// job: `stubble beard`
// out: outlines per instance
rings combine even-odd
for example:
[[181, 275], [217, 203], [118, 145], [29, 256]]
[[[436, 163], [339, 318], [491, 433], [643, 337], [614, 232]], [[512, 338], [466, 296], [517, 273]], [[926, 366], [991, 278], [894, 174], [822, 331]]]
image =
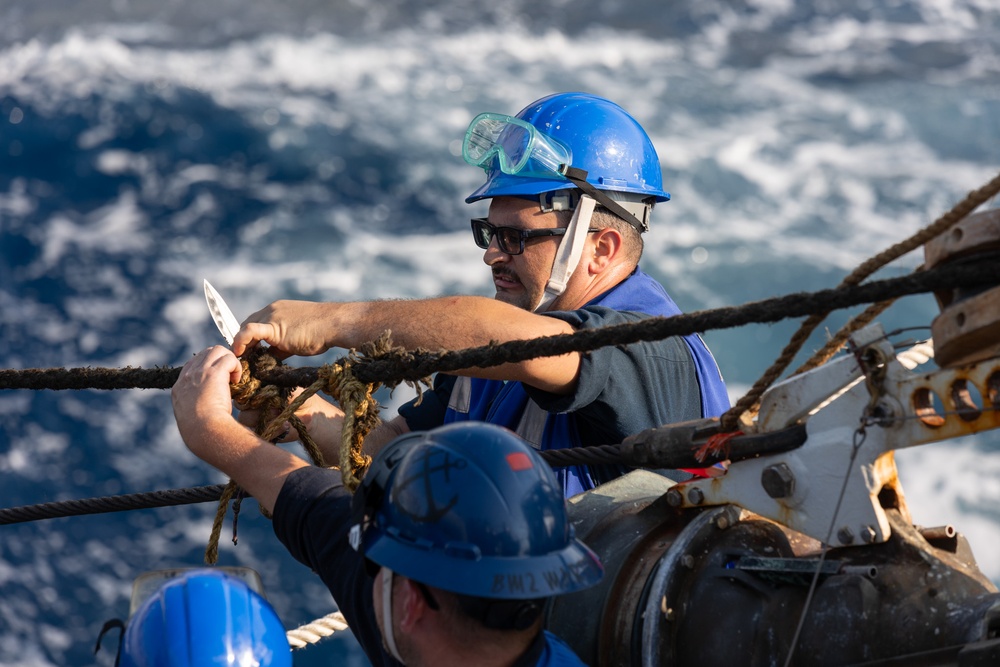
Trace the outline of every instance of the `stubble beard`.
[[519, 277], [508, 271], [494, 271], [493, 276], [498, 275], [512, 277], [521, 285], [522, 289], [519, 293], [505, 291], [498, 288], [495, 294], [495, 300], [509, 304], [532, 313], [541, 301], [543, 295], [541, 290], [535, 290], [521, 282]]

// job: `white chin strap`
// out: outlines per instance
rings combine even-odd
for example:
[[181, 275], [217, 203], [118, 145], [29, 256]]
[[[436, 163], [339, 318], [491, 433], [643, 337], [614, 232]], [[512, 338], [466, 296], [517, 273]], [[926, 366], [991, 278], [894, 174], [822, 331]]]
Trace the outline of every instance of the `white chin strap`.
[[578, 266], [586, 241], [596, 201], [588, 195], [582, 195], [578, 203], [566, 232], [562, 237], [545, 291], [539, 304], [534, 308], [534, 312], [545, 312], [551, 305], [565, 290], [570, 278]]
[[383, 566], [382, 569], [382, 600], [383, 636], [385, 644], [391, 655], [400, 662], [405, 664], [403, 659], [399, 654], [395, 641], [393, 626], [392, 605], [393, 578], [394, 574], [392, 570]]

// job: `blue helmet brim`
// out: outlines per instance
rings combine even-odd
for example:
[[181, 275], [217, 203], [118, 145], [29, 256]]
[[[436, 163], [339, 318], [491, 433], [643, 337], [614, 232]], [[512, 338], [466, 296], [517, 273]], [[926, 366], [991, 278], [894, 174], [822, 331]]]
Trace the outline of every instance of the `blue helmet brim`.
[[[467, 197], [465, 202], [470, 204], [485, 199], [504, 196], [523, 197], [529, 197], [533, 198], [543, 193], [574, 188], [574, 184], [565, 179], [544, 179], [527, 178], [520, 176], [511, 176], [501, 173], [497, 173], [488, 178], [486, 182]], [[599, 189], [617, 192], [629, 192], [654, 198], [656, 202], [670, 201], [671, 197], [669, 193], [661, 190], [648, 190], [640, 188], [619, 186], [612, 188], [595, 185]]]
[[[598, 557], [580, 540], [573, 538], [567, 546], [555, 553], [530, 558], [486, 556], [475, 558], [439, 553], [434, 554], [438, 568], [423, 568], [417, 580], [432, 587], [475, 597], [516, 600], [552, 597], [585, 589], [596, 584], [601, 580], [604, 570]], [[430, 554], [424, 544], [410, 542], [376, 528], [367, 532], [363, 550], [367, 558], [404, 576], [413, 569], [413, 563], [426, 560]]]

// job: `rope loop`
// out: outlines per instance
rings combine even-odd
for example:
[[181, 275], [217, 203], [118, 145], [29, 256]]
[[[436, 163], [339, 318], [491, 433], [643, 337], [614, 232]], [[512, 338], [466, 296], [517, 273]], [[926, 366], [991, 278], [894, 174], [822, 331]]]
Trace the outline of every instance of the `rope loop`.
[[[363, 452], [364, 438], [381, 423], [379, 416], [380, 407], [372, 395], [381, 385], [377, 382], [363, 383], [355, 377], [353, 366], [361, 361], [359, 353], [352, 349], [346, 357], [337, 363], [327, 365], [319, 369], [316, 385], [322, 385], [324, 391], [338, 401], [344, 413], [339, 454], [340, 467], [344, 486], [353, 493], [358, 487], [363, 476], [371, 462], [371, 457]], [[378, 358], [392, 354], [391, 333], [387, 330], [378, 338], [362, 347], [361, 355]]]

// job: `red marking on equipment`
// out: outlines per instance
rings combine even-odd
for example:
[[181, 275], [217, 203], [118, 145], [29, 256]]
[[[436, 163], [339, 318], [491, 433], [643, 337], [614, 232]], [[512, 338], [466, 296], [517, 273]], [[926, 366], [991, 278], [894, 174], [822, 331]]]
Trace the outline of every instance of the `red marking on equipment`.
[[729, 452], [729, 440], [738, 436], [743, 435], [743, 431], [737, 431], [717, 433], [709, 437], [705, 444], [695, 450], [694, 457], [700, 462], [704, 462], [709, 455], [720, 458], [728, 458]]
[[528, 470], [534, 467], [533, 463], [528, 455], [520, 452], [508, 454], [506, 459], [510, 468], [514, 471]]
[[[741, 430], [729, 432], [716, 433], [708, 438], [705, 444], [695, 449], [694, 456], [697, 461], [704, 462], [710, 455], [717, 459], [727, 459], [729, 455], [729, 441], [733, 438], [744, 434]], [[701, 477], [716, 477], [725, 473], [725, 465], [728, 461], [717, 463], [711, 467], [701, 469], [681, 468], [685, 471]]]

